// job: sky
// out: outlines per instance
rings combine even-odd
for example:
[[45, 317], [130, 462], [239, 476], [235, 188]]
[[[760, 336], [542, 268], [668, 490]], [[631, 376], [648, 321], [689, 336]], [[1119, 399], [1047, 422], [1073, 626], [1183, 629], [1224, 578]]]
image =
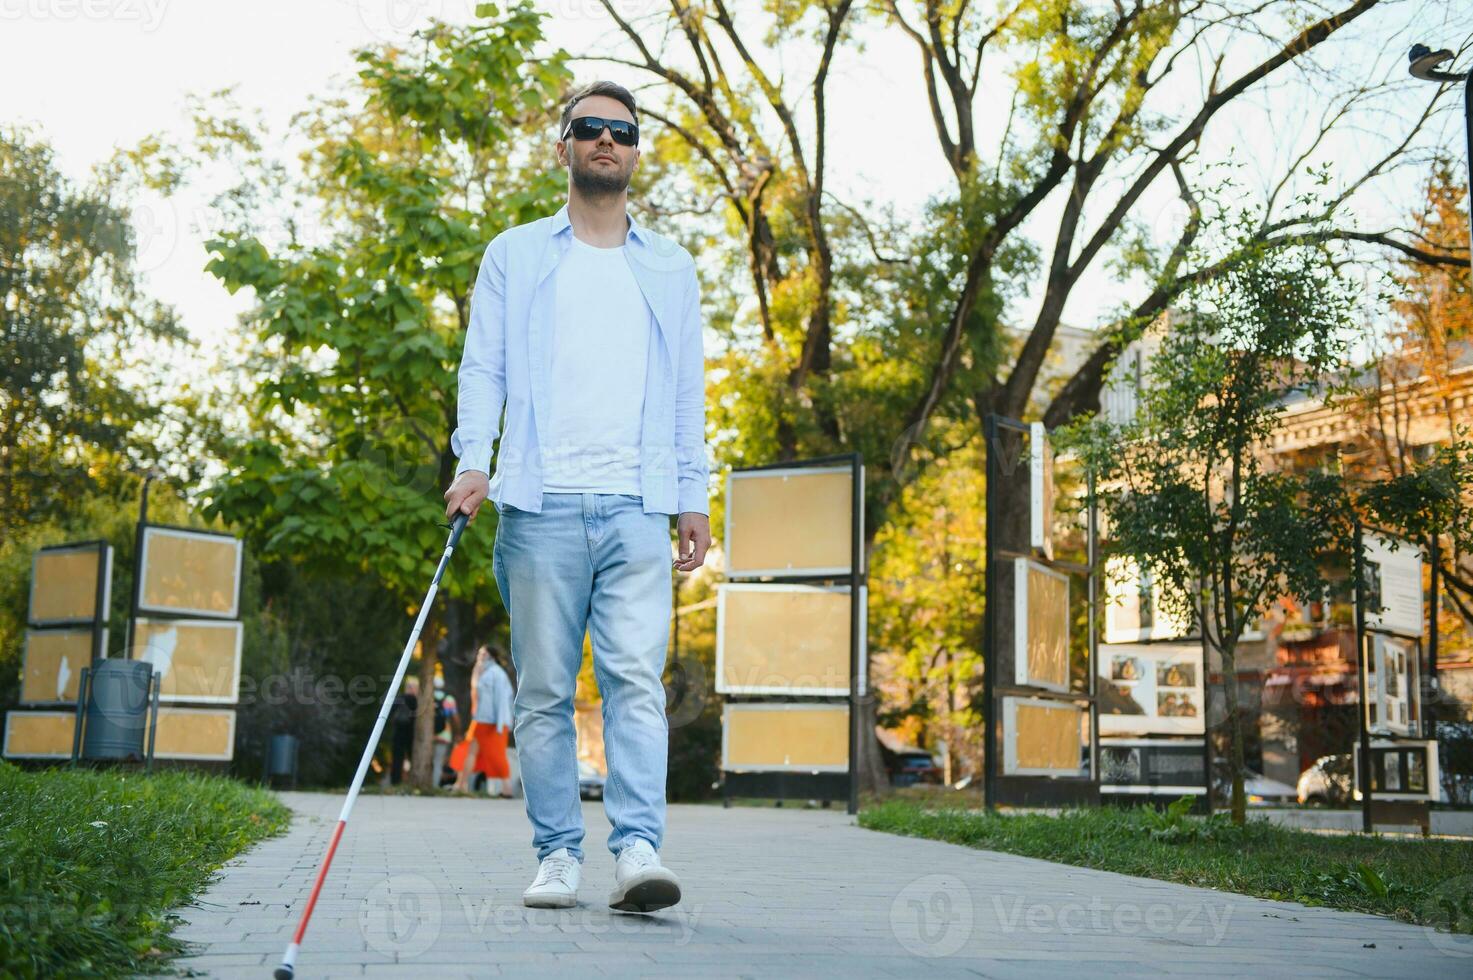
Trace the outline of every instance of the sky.
[[[238, 104], [261, 112], [274, 133], [283, 133], [291, 115], [353, 76], [352, 51], [360, 46], [404, 38], [433, 17], [462, 23], [471, 18], [475, 0], [257, 0], [243, 5], [202, 0], [0, 0], [0, 124], [29, 123], [54, 146], [62, 172], [81, 182], [95, 163], [155, 132], [187, 140], [186, 96], [235, 86]], [[925, 103], [917, 49], [901, 31], [867, 32], [864, 53], [842, 52], [831, 70], [829, 188], [845, 200], [892, 200], [900, 214], [914, 213], [928, 196], [951, 185]], [[175, 308], [203, 346], [226, 342], [250, 297], [229, 295], [204, 269], [211, 214], [207, 202], [187, 192], [175, 199], [149, 197], [134, 214], [142, 245], [138, 262], [148, 292]], [[1211, 129], [1203, 155], [1236, 160], [1244, 175], [1267, 174], [1291, 157], [1323, 108], [1291, 76], [1263, 91]], [[1402, 78], [1410, 24], [1434, 45], [1459, 43], [1453, 33], [1457, 2], [1403, 2], [1362, 33], [1365, 75]], [[596, 0], [541, 0], [549, 42], [575, 53], [625, 52], [622, 35]], [[1066, 311], [1066, 322], [1092, 328], [1133, 291], [1102, 266], [1085, 281]], [[1371, 161], [1405, 122], [1393, 115], [1378, 117], [1374, 127], [1325, 144], [1320, 151], [1350, 168]], [[1367, 222], [1393, 222], [1415, 198], [1420, 172], [1405, 172], [1381, 181], [1364, 196]], [[1183, 213], [1169, 187], [1142, 200], [1137, 216], [1157, 237], [1172, 234]], [[976, 129], [984, 150], [1002, 129], [1008, 106], [986, 98], [980, 103]], [[759, 57], [796, 92], [810, 66], [759, 46]], [[1461, 121], [1447, 112], [1425, 141], [1460, 149]], [[632, 85], [647, 81], [632, 70], [586, 62], [576, 66], [581, 78], [604, 74]], [[667, 9], [666, 0], [612, 0], [626, 20]], [[1035, 222], [1037, 235], [1049, 236], [1053, 204]], [[737, 0], [740, 12], [756, 0]]]

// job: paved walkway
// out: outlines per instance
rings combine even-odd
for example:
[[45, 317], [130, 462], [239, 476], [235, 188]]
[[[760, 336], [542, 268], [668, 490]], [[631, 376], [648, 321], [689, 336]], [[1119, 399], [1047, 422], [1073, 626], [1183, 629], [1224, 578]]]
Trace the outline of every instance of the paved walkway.
[[[1454, 937], [1372, 916], [1314, 909], [862, 830], [843, 811], [672, 805], [663, 858], [682, 877], [683, 904], [651, 916], [626, 916], [606, 909], [613, 860], [603, 845], [609, 827], [599, 804], [584, 805], [589, 837], [577, 910], [525, 910], [519, 898], [535, 869], [522, 801], [373, 796], [359, 798], [305, 938], [297, 966], [297, 977], [678, 976], [935, 976], [1056, 978], [1086, 972], [1104, 976], [1219, 975], [1424, 977], [1466, 975], [1473, 970], [1473, 937]], [[268, 978], [288, 943], [342, 801], [336, 794], [282, 793], [296, 814], [289, 834], [264, 842], [227, 865], [217, 883], [180, 914], [189, 921], [177, 934], [203, 947], [177, 964], [210, 976]]]

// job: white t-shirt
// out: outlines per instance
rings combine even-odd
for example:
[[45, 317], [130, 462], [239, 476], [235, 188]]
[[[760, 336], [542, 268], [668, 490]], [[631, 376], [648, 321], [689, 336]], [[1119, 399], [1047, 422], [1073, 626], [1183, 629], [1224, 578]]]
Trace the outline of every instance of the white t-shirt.
[[543, 443], [544, 491], [640, 494], [639, 469], [645, 378], [654, 317], [627, 262], [625, 246], [602, 248], [580, 241], [575, 234], [556, 271], [556, 313], [550, 365], [551, 385], [549, 433]]

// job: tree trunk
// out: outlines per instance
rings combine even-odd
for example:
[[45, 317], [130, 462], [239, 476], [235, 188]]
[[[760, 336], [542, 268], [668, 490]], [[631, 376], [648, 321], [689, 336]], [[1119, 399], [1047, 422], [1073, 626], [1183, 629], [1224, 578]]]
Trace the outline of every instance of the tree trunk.
[[1229, 767], [1231, 782], [1231, 818], [1234, 824], [1243, 825], [1246, 821], [1246, 799], [1244, 781], [1245, 764], [1243, 738], [1241, 730], [1235, 662], [1235, 647], [1219, 651], [1223, 662], [1223, 680], [1229, 739]]
[[409, 783], [414, 787], [423, 790], [431, 789], [435, 784], [433, 770], [433, 721], [434, 713], [433, 682], [437, 660], [439, 637], [438, 623], [435, 611], [432, 607], [427, 614], [420, 637], [419, 693], [417, 704]]

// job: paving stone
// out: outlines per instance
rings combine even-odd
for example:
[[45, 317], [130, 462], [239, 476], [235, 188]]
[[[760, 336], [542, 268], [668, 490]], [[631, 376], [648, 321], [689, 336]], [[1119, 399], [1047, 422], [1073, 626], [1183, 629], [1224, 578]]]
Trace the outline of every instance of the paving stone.
[[[682, 905], [650, 916], [618, 915], [605, 907], [613, 869], [601, 805], [586, 806], [581, 903], [569, 911], [522, 908], [519, 894], [536, 870], [521, 801], [361, 797], [340, 845], [296, 962], [298, 978], [353, 976], [437, 978], [518, 976], [889, 977], [914, 975], [1052, 980], [1081, 971], [1104, 977], [1265, 975], [1324, 976], [1426, 977], [1464, 974], [1473, 942], [1377, 917], [1270, 901], [859, 829], [842, 810], [671, 805], [662, 858], [683, 880]], [[293, 810], [292, 828], [231, 861], [196, 901], [174, 912], [184, 920], [176, 931], [198, 954], [175, 962], [216, 977], [267, 977], [294, 933], [343, 800], [338, 794], [287, 792], [279, 795]]]

